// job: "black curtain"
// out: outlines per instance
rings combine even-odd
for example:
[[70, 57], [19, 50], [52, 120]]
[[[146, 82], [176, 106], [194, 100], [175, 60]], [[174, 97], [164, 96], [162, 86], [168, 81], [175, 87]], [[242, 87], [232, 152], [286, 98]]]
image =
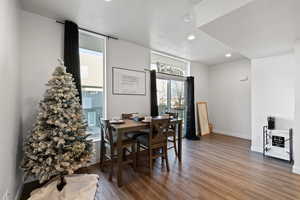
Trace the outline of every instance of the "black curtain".
[[197, 136], [196, 136], [195, 117], [195, 111], [194, 92], [194, 77], [187, 77], [186, 83], [187, 105], [186, 116], [186, 120], [185, 135], [187, 139], [192, 140], [198, 140], [201, 139]]
[[79, 32], [77, 24], [73, 22], [69, 21], [65, 21], [64, 45], [64, 61], [66, 68], [67, 72], [72, 74], [74, 79], [74, 81], [78, 90], [79, 94], [78, 93], [80, 100], [80, 104], [82, 103], [81, 88], [80, 68], [79, 49]]
[[158, 116], [158, 110], [157, 95], [156, 78], [156, 72], [155, 70], [151, 70], [150, 73], [150, 91], [151, 89], [150, 93], [151, 109], [151, 116], [153, 117]]

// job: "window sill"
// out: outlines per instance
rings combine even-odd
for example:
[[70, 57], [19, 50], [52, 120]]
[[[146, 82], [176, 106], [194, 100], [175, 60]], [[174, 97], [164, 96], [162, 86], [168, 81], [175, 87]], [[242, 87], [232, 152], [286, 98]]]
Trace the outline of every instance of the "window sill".
[[101, 138], [92, 138], [92, 142], [95, 143], [101, 141]]

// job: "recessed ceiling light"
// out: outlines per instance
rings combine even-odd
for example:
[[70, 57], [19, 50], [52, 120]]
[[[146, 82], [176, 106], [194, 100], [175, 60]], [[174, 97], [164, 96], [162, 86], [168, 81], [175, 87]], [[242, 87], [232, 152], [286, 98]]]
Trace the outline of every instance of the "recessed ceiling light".
[[190, 40], [194, 40], [196, 38], [195, 35], [191, 34], [189, 35], [188, 35], [187, 39]]
[[226, 55], [225, 53], [225, 57], [229, 58], [233, 56], [232, 55], [231, 53], [227, 53]]
[[186, 14], [183, 18], [184, 22], [188, 23], [192, 21], [192, 17], [191, 14]]
[[109, 2], [113, 1], [111, 0], [105, 0], [103, 1]]

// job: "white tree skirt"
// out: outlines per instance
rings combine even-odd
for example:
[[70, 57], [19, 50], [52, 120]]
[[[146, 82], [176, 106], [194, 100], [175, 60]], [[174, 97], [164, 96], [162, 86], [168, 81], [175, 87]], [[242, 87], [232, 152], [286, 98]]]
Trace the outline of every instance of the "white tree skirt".
[[62, 191], [58, 191], [57, 189], [57, 185], [59, 182], [59, 180], [55, 180], [49, 183], [41, 188], [39, 188], [31, 192], [31, 196], [28, 200], [94, 200], [98, 184], [98, 179], [99, 179], [98, 175], [92, 174], [80, 174], [76, 175], [66, 176], [65, 179], [67, 183], [64, 187]]

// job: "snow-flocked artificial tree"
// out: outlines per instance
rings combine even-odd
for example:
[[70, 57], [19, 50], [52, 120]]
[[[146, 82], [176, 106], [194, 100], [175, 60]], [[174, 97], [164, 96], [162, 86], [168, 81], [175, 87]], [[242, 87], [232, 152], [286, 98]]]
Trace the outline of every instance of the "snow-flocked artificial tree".
[[86, 165], [92, 157], [92, 142], [86, 138], [90, 135], [86, 134], [87, 127], [79, 100], [78, 93], [71, 74], [66, 72], [66, 68], [61, 61], [61, 65], [57, 67], [47, 85], [48, 87], [43, 99], [39, 102], [39, 110], [36, 121], [30, 136], [25, 140], [24, 147], [24, 156], [22, 166], [27, 176], [34, 176], [38, 178], [40, 183], [47, 181], [53, 177], [73, 174], [78, 169]]

